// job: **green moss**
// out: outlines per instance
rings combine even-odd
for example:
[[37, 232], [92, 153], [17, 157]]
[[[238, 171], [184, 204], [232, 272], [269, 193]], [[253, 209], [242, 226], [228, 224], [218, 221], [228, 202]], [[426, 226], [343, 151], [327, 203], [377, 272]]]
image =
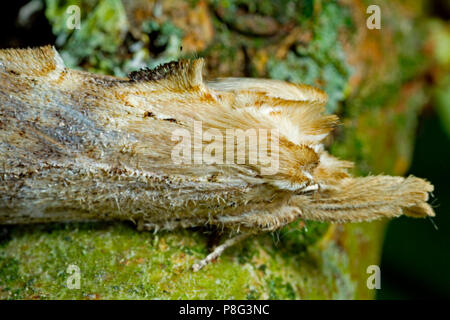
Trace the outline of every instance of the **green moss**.
[[[84, 67], [82, 68], [96, 73], [113, 74], [117, 76], [125, 76], [131, 71], [144, 67], [153, 67], [180, 57], [181, 39], [184, 33], [169, 21], [159, 23], [153, 20], [146, 20], [141, 27], [143, 34], [142, 39], [138, 39], [133, 43], [127, 43], [126, 36], [129, 28], [125, 11], [121, 1], [117, 0], [94, 1], [90, 0], [76, 1], [62, 1], [46, 0], [47, 7], [46, 16], [52, 25], [53, 31], [57, 37], [56, 45], [61, 48], [60, 52], [67, 66], [74, 68]], [[70, 30], [66, 25], [69, 16], [66, 11], [70, 5], [79, 5], [81, 16], [81, 22], [80, 29]], [[156, 48], [159, 52], [157, 56], [152, 56], [148, 47]], [[123, 46], [128, 46], [125, 51]]]
[[0, 256], [0, 279], [7, 285], [15, 281], [19, 278], [18, 267], [19, 267], [19, 263], [15, 258], [11, 257], [6, 258], [2, 256], [1, 258]]
[[295, 299], [296, 297], [295, 291], [289, 283], [285, 283], [281, 277], [272, 277], [266, 280], [266, 281], [269, 291], [269, 299], [273, 300], [276, 299]]
[[321, 266], [322, 272], [326, 278], [327, 284], [330, 288], [336, 287], [336, 290], [332, 296], [332, 299], [350, 299], [354, 298], [355, 288], [355, 283], [352, 281], [349, 270], [348, 256], [342, 253], [335, 243], [332, 243], [331, 245], [321, 252], [322, 256], [322, 264]]
[[[264, 235], [248, 240], [225, 253], [219, 260], [198, 273], [193, 273], [190, 268], [195, 261], [205, 256], [210, 249], [206, 246], [208, 236], [202, 232], [186, 230], [175, 233], [166, 232], [157, 234], [136, 232], [134, 227], [122, 223], [108, 224], [79, 223], [75, 224], [16, 227], [11, 230], [10, 240], [5, 241], [0, 252], [0, 297], [14, 299], [201, 299], [229, 299], [266, 298], [279, 299], [339, 297], [343, 295], [350, 297], [356, 293], [348, 290], [345, 276], [348, 272], [348, 267], [345, 263], [345, 250], [337, 251], [334, 244], [330, 247], [326, 246], [324, 251], [318, 243], [318, 230], [325, 226], [311, 224], [308, 230], [298, 234], [305, 240], [294, 242], [294, 235], [289, 233], [289, 241], [279, 241], [274, 244], [275, 238], [271, 235]], [[81, 277], [80, 289], [68, 289], [67, 284], [67, 267], [72, 264], [80, 267]], [[328, 287], [336, 276], [343, 281], [343, 285]], [[296, 246], [300, 246], [302, 251], [294, 252]]]
[[[119, 47], [124, 40], [127, 30], [127, 22], [124, 9], [120, 0], [115, 0], [93, 1], [89, 0], [79, 1], [62, 1], [46, 0], [46, 17], [52, 25], [53, 32], [57, 35], [56, 46], [64, 48], [60, 52], [67, 66], [72, 68], [76, 68], [82, 65], [86, 68], [100, 73], [121, 75], [120, 70], [121, 62], [116, 55]], [[80, 9], [80, 29], [71, 29], [67, 27], [67, 23], [69, 16], [66, 10], [71, 5], [77, 5]], [[95, 66], [94, 70], [91, 66]]]
[[[2, 251], [0, 278], [1, 296], [8, 298], [52, 298], [71, 299], [110, 298], [138, 298], [142, 299], [163, 298], [220, 298], [224, 293], [231, 297], [245, 299], [245, 292], [241, 292], [241, 285], [249, 276], [247, 270], [230, 266], [230, 262], [211, 266], [210, 276], [204, 277], [199, 273], [193, 273], [190, 269], [193, 262], [207, 253], [206, 248], [201, 246], [203, 236], [199, 233], [170, 233], [155, 235], [148, 233], [138, 233], [134, 228], [121, 224], [76, 224], [64, 226], [43, 226], [36, 228], [17, 228], [13, 230], [12, 239]], [[79, 290], [67, 288], [66, 282], [69, 276], [66, 272], [67, 266], [72, 264], [77, 265], [81, 271], [81, 286]], [[29, 285], [36, 289], [32, 297], [29, 293]], [[204, 290], [214, 286], [215, 290]], [[228, 280], [221, 282], [221, 277]]]
[[149, 59], [145, 62], [146, 66], [152, 68], [164, 63], [174, 60], [180, 57], [181, 40], [184, 32], [169, 21], [159, 23], [153, 20], [147, 20], [142, 25], [142, 31], [149, 35], [149, 39], [152, 44], [152, 47], [161, 51], [155, 59]]

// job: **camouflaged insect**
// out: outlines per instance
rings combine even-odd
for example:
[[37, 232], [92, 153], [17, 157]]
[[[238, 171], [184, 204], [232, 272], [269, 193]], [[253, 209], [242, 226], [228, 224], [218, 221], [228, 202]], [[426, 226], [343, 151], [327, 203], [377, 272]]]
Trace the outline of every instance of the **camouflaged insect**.
[[[323, 114], [327, 98], [325, 93], [309, 86], [273, 80], [234, 78], [226, 78], [208, 82], [202, 79], [202, 60], [172, 62], [153, 70], [140, 70], [123, 79], [67, 69], [55, 49], [49, 46], [34, 49], [0, 50], [0, 224], [19, 224], [39, 222], [94, 220], [133, 220], [144, 230], [172, 229], [211, 225], [230, 231], [231, 237], [200, 262], [193, 266], [196, 271], [221, 254], [223, 250], [249, 235], [278, 229], [298, 219], [345, 223], [401, 216], [422, 217], [435, 215], [427, 200], [433, 186], [425, 180], [411, 176], [407, 178], [387, 176], [352, 177], [346, 170], [353, 164], [335, 158], [323, 150], [322, 142], [337, 123], [337, 116]], [[277, 130], [277, 171], [272, 174], [263, 174], [264, 164], [234, 161], [223, 163], [175, 163], [172, 152], [179, 142], [173, 140], [173, 132], [183, 129], [195, 135], [195, 123], [201, 123], [203, 130], [256, 129]], [[207, 148], [208, 142], [202, 141], [199, 149]], [[231, 149], [237, 148], [237, 142], [232, 142]]]

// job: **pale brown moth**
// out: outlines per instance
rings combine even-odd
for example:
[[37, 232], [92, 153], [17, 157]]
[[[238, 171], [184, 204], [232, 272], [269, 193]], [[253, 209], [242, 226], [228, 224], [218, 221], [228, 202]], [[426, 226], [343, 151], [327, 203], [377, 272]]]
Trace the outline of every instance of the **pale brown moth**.
[[[92, 220], [132, 220], [143, 230], [171, 229], [210, 225], [229, 230], [234, 235], [193, 267], [198, 270], [221, 254], [223, 250], [251, 234], [276, 230], [298, 219], [315, 220], [341, 223], [366, 221], [403, 215], [414, 217], [435, 216], [427, 201], [433, 186], [425, 180], [411, 176], [406, 178], [386, 176], [352, 177], [347, 171], [352, 163], [339, 160], [326, 152], [322, 145], [324, 139], [337, 123], [337, 116], [323, 114], [328, 95], [310, 86], [273, 80], [232, 78], [204, 81], [202, 77], [203, 59], [173, 62], [151, 70], [140, 70], [123, 79], [67, 69], [54, 47], [48, 46], [34, 49], [0, 49], [0, 224], [19, 224], [39, 222]], [[182, 164], [173, 162], [173, 152], [179, 142], [173, 140], [173, 134], [178, 128], [195, 134], [195, 123], [201, 123], [204, 131], [211, 129], [224, 133], [228, 129], [276, 129], [278, 133], [277, 171], [272, 174], [263, 174], [264, 163], [209, 163], [194, 161]], [[208, 142], [201, 141], [200, 152], [208, 146]], [[227, 146], [233, 151], [237, 148], [237, 141]]]

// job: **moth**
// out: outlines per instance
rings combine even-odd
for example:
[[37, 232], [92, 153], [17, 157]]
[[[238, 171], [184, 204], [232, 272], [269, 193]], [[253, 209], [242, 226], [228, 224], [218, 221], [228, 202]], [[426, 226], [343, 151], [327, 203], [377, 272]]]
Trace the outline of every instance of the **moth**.
[[[324, 149], [323, 141], [338, 123], [337, 116], [324, 113], [327, 96], [323, 91], [306, 85], [266, 79], [228, 78], [206, 81], [202, 77], [203, 59], [175, 61], [155, 68], [132, 72], [127, 79], [67, 69], [54, 47], [47, 46], [31, 49], [0, 49], [0, 224], [18, 224], [91, 220], [131, 220], [142, 230], [169, 230], [202, 226], [214, 226], [229, 231], [230, 237], [205, 258], [193, 266], [196, 271], [218, 257], [228, 247], [251, 235], [276, 230], [299, 219], [342, 223], [367, 221], [404, 215], [412, 217], [435, 216], [427, 200], [434, 187], [425, 180], [412, 176], [406, 178], [389, 176], [352, 177], [348, 171], [353, 163], [335, 158]], [[251, 157], [263, 153], [266, 157]]]

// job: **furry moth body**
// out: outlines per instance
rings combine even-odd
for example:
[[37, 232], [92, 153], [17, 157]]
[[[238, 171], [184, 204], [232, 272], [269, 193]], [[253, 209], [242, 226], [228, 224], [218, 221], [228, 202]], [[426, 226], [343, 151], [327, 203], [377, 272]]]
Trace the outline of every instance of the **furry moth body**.
[[[49, 46], [33, 49], [9, 49], [0, 51], [0, 224], [18, 224], [40, 222], [88, 220], [133, 220], [142, 229], [169, 229], [213, 225], [233, 231], [238, 235], [228, 240], [193, 268], [197, 270], [216, 257], [227, 247], [251, 234], [278, 229], [298, 219], [338, 222], [356, 222], [403, 215], [415, 217], [435, 216], [427, 201], [433, 186], [425, 180], [411, 176], [407, 178], [386, 176], [351, 177], [347, 171], [352, 163], [336, 159], [323, 150], [322, 141], [337, 123], [337, 116], [323, 114], [327, 98], [326, 93], [312, 87], [273, 80], [228, 78], [207, 82], [202, 79], [202, 60], [172, 62], [152, 70], [140, 70], [123, 79], [67, 69], [55, 48]], [[173, 132], [179, 128], [193, 133], [195, 122], [201, 122], [204, 130], [249, 129], [253, 128], [276, 129], [278, 133], [279, 163], [276, 174], [262, 175], [262, 164], [173, 163], [172, 154], [177, 141], [172, 140]]]

